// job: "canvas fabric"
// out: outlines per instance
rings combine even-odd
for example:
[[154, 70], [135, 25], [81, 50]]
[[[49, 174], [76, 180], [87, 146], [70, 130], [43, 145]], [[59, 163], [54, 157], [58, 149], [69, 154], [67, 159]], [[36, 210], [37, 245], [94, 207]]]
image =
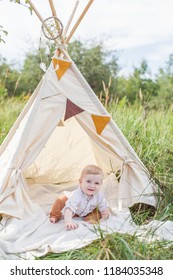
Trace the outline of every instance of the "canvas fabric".
[[[106, 177], [113, 174], [116, 181], [116, 174], [120, 174], [120, 180], [116, 185], [117, 195], [111, 202], [110, 209], [116, 208], [120, 211], [140, 202], [156, 206], [157, 202], [155, 195], [156, 187], [151, 180], [148, 172], [122, 133], [91, 89], [73, 62], [70, 60], [70, 65], [58, 80], [53, 63], [52, 63], [42, 79], [35, 92], [16, 122], [1, 147], [0, 164], [0, 212], [3, 216], [4, 226], [6, 221], [7, 225], [22, 221], [29, 222], [30, 219], [36, 219], [40, 226], [39, 215], [46, 219], [45, 212], [40, 208], [40, 204], [44, 201], [44, 196], [40, 189], [39, 193], [40, 203], [34, 202], [30, 197], [29, 193], [32, 185], [37, 190], [38, 185], [45, 186], [55, 185], [58, 192], [64, 184], [69, 183], [73, 186], [73, 182], [78, 180], [81, 171], [86, 164], [95, 164], [101, 167]], [[34, 232], [34, 228], [30, 226], [30, 230]]]

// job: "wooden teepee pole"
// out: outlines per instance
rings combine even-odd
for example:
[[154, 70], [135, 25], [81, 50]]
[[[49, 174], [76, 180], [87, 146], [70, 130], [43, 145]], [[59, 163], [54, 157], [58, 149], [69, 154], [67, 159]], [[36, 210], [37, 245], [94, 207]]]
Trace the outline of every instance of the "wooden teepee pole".
[[36, 8], [32, 2], [32, 1], [29, 0], [27, 1], [35, 13], [43, 24], [44, 20]]
[[[44, 19], [43, 18], [34, 5], [31, 0], [29, 0], [27, 1], [37, 16], [45, 27], [50, 35], [51, 36], [53, 37], [50, 30], [48, 28], [44, 22]], [[59, 41], [55, 40], [56, 43], [59, 43], [57, 42]]]
[[63, 34], [64, 36], [65, 37], [68, 31], [70, 25], [73, 19], [75, 13], [77, 9], [78, 3], [79, 5], [79, 0], [77, 0], [74, 7], [72, 12], [70, 16], [66, 26]]
[[53, 0], [49, 0], [49, 3], [52, 13], [53, 16], [57, 17], [56, 11], [53, 3]]
[[65, 41], [66, 44], [68, 44], [71, 38], [79, 25], [84, 16], [90, 7], [94, 0], [89, 0], [89, 2], [83, 11], [81, 15], [78, 19], [71, 31], [66, 40]]
[[[52, 12], [52, 15], [55, 17], [57, 17], [57, 15], [53, 1], [54, 0], [49, 0], [49, 4]], [[60, 28], [59, 25], [55, 19], [55, 24], [59, 32], [60, 32]], [[62, 43], [64, 42], [64, 40], [61, 34], [60, 38]]]

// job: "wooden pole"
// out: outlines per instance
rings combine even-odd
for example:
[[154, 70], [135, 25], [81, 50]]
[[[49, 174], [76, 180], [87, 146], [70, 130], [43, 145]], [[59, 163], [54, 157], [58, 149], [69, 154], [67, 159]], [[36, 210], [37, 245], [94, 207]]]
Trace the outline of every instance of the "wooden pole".
[[[43, 18], [34, 5], [31, 0], [28, 0], [28, 2], [31, 7], [37, 16], [40, 20], [47, 30], [51, 37], [53, 37], [50, 30], [48, 28], [44, 22], [44, 19]], [[55, 42], [58, 43], [59, 43], [58, 40], [55, 39]]]
[[68, 44], [71, 38], [79, 25], [84, 16], [93, 2], [95, 0], [90, 0], [89, 2], [83, 11], [81, 15], [78, 19], [71, 31], [66, 40], [65, 41], [66, 44]]
[[52, 13], [53, 16], [57, 17], [56, 11], [53, 3], [53, 0], [49, 0], [49, 3]]
[[75, 13], [77, 9], [78, 3], [79, 5], [79, 0], [77, 0], [73, 9], [72, 14], [71, 14], [66, 26], [64, 31], [63, 34], [64, 38], [65, 38], [68, 31], [70, 25], [73, 19]]
[[[54, 0], [49, 0], [49, 3], [52, 13], [53, 16], [57, 17], [57, 15], [53, 1]], [[60, 34], [60, 27], [56, 20], [55, 19], [55, 24]], [[64, 40], [61, 34], [60, 38], [62, 43], [64, 42]]]
[[32, 1], [29, 0], [27, 1], [35, 13], [43, 24], [44, 20], [36, 8], [32, 2]]

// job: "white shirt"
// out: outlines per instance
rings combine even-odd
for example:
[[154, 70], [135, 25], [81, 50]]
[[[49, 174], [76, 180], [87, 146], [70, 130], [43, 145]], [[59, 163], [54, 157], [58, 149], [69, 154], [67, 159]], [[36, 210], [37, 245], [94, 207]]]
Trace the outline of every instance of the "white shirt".
[[72, 211], [73, 215], [77, 214], [78, 215], [81, 217], [83, 217], [90, 213], [97, 207], [100, 212], [103, 212], [108, 206], [107, 207], [107, 202], [102, 192], [100, 191], [90, 196], [86, 195], [81, 189], [79, 186], [78, 188], [69, 194], [66, 193], [64, 194], [68, 196], [68, 200], [66, 202], [65, 207], [61, 210], [62, 214], [64, 214], [64, 211], [68, 208]]

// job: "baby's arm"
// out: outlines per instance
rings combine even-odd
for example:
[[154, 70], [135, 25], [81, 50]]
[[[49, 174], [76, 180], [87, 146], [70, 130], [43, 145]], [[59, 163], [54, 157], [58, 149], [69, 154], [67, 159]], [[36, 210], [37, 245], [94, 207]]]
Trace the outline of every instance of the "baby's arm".
[[101, 217], [100, 221], [102, 221], [108, 219], [109, 215], [109, 211], [108, 204], [102, 192], [100, 192], [99, 195], [99, 203], [98, 208], [100, 212]]
[[104, 220], [108, 219], [109, 215], [109, 211], [107, 207], [105, 210], [101, 212], [101, 220]]
[[68, 229], [75, 229], [79, 226], [77, 224], [73, 223], [72, 219], [73, 215], [72, 211], [68, 208], [66, 208], [64, 213], [65, 227]]

